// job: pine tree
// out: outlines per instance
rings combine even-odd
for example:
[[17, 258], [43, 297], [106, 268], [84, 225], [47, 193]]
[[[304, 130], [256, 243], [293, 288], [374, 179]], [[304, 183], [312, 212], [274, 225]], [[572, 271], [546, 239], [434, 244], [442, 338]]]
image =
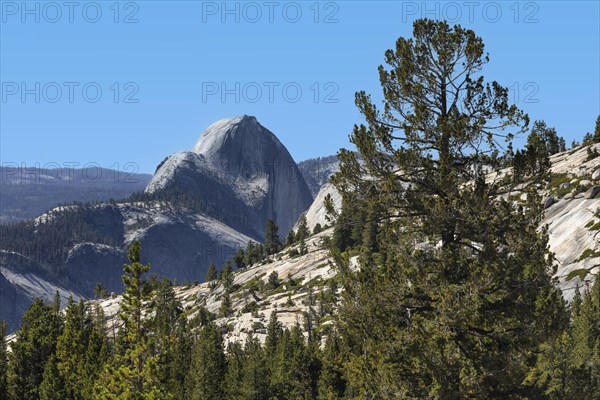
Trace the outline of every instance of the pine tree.
[[60, 333], [61, 319], [54, 306], [44, 304], [42, 300], [37, 298], [22, 317], [22, 323], [16, 334], [16, 341], [11, 344], [11, 358], [9, 372], [9, 389], [11, 398], [23, 400], [37, 400], [39, 396], [39, 387], [43, 379], [44, 370], [47, 363], [54, 354], [58, 337]]
[[297, 325], [290, 330], [284, 329], [277, 342], [277, 346], [275, 356], [272, 361], [273, 365], [270, 376], [271, 386], [271, 395], [276, 398], [289, 399], [299, 399], [308, 398], [311, 394], [311, 378], [309, 369], [310, 363], [306, 350], [306, 345], [304, 337], [299, 326]]
[[342, 198], [342, 205], [337, 217], [331, 242], [332, 247], [342, 252], [346, 250], [347, 248], [352, 246], [351, 237], [351, 220], [349, 206], [350, 200]]
[[264, 249], [264, 245], [260, 243], [258, 245], [254, 246], [254, 253], [252, 256], [253, 260], [255, 260], [255, 262], [260, 262], [264, 261], [266, 257], [266, 253]]
[[211, 262], [208, 267], [208, 268], [205, 279], [206, 282], [210, 282], [216, 280], [218, 276], [215, 264], [212, 262]]
[[527, 136], [527, 148], [525, 154], [528, 170], [528, 177], [535, 176], [541, 171], [544, 171], [549, 163], [549, 158], [547, 154], [547, 150], [545, 145], [539, 136], [534, 130]]
[[108, 340], [105, 316], [103, 309], [97, 303], [90, 309], [88, 309], [87, 321], [89, 321], [85, 353], [81, 365], [82, 372], [81, 373], [84, 378], [84, 386], [81, 390], [84, 399], [89, 400], [95, 400], [94, 395], [94, 386], [101, 372], [108, 361], [111, 351], [111, 347]]
[[315, 235], [321, 232], [323, 229], [320, 223], [316, 223], [313, 229], [313, 235]]
[[269, 388], [269, 366], [272, 361], [266, 354], [265, 349], [255, 337], [249, 335], [246, 341], [244, 349], [245, 355], [243, 373], [243, 379], [240, 385], [241, 399], [250, 400], [267, 400], [272, 398]]
[[231, 262], [232, 261], [227, 261], [222, 271], [221, 272], [220, 279], [226, 292], [229, 292], [233, 283], [234, 278], [233, 273], [233, 268]]
[[308, 227], [308, 223], [305, 215], [302, 215], [299, 221], [298, 226], [295, 235], [296, 242], [304, 240], [308, 238], [310, 234]]
[[600, 365], [597, 360], [598, 326], [600, 315], [595, 300], [594, 292], [597, 288], [596, 283], [594, 289], [584, 291], [583, 299], [577, 286], [571, 306], [572, 321], [571, 326], [564, 330], [562, 335], [543, 344], [537, 358], [537, 362], [528, 375], [526, 383], [533, 385], [544, 395], [550, 399], [600, 399], [599, 380], [595, 373]]
[[246, 248], [245, 254], [245, 258], [244, 262], [246, 266], [250, 266], [254, 264], [257, 260], [254, 259], [255, 247], [254, 243], [251, 241], [249, 241]]
[[275, 289], [280, 286], [281, 282], [278, 275], [277, 271], [272, 271], [268, 278], [268, 282], [269, 286], [271, 289]]
[[61, 298], [60, 294], [58, 290], [56, 290], [55, 293], [53, 301], [52, 306], [56, 314], [57, 314], [60, 312], [61, 308]]
[[290, 334], [289, 330], [283, 329], [277, 341], [277, 345], [273, 357], [269, 359], [271, 364], [270, 375], [270, 388], [271, 396], [275, 398], [285, 399], [290, 398], [297, 398], [292, 391], [292, 387], [291, 354], [292, 352]]
[[219, 310], [219, 317], [221, 318], [225, 318], [231, 316], [232, 312], [232, 306], [231, 299], [230, 295], [228, 291], [225, 291], [221, 296], [221, 302]]
[[322, 340], [321, 331], [317, 329], [308, 327], [307, 331], [308, 333], [305, 352], [305, 364], [307, 369], [306, 380], [306, 384], [308, 385], [307, 392], [307, 397], [311, 399], [317, 399], [319, 391], [319, 380], [322, 370], [323, 365], [322, 360], [322, 350], [321, 352]]
[[560, 152], [565, 150], [563, 145], [562, 147], [561, 144], [565, 140], [558, 136], [555, 128], [548, 127], [545, 121], [539, 120], [534, 122], [532, 129], [532, 132], [535, 132], [541, 140], [543, 145], [546, 149], [548, 155], [553, 155]]
[[109, 295], [108, 291], [106, 289], [102, 283], [98, 282], [95, 286], [93, 291], [94, 299], [104, 299], [108, 297]]
[[600, 286], [600, 274], [596, 274], [595, 281], [591, 289], [586, 290], [573, 318], [572, 326], [573, 346], [570, 357], [571, 364], [577, 375], [576, 385], [582, 388], [585, 393], [596, 393], [594, 399], [600, 398], [600, 390], [596, 390], [600, 387]]
[[551, 166], [549, 156], [565, 150], [561, 149], [561, 141], [554, 128], [549, 128], [544, 121], [535, 121], [527, 140], [526, 151], [524, 155], [528, 177], [545, 178]]
[[69, 397], [65, 389], [65, 383], [57, 366], [58, 364], [55, 356], [53, 354], [45, 365], [43, 375], [43, 379], [40, 385], [39, 392], [39, 399], [42, 400], [75, 399], [79, 397]]
[[278, 233], [278, 227], [272, 219], [268, 219], [265, 229], [265, 239], [263, 244], [264, 246], [264, 250], [267, 255], [271, 255], [278, 252], [280, 248], [280, 243]]
[[246, 362], [246, 355], [240, 342], [233, 342], [228, 345], [226, 357], [227, 370], [224, 379], [224, 390], [225, 394], [224, 398], [233, 400], [244, 399], [242, 383], [244, 380], [244, 369]]
[[244, 259], [245, 261], [245, 257], [244, 250], [240, 248], [237, 252], [234, 258], [234, 261], [237, 269], [245, 268], [246, 265]]
[[300, 255], [304, 255], [308, 253], [308, 248], [306, 242], [304, 238], [301, 238], [299, 242], [299, 246], [298, 247]]
[[308, 223], [305, 215], [302, 215], [299, 221], [297, 230], [295, 234], [295, 238], [298, 243], [299, 241], [299, 252], [301, 256], [307, 254], [308, 250], [306, 243], [306, 240], [310, 235], [308, 227]]
[[362, 253], [363, 257], [366, 257], [365, 262], [370, 263], [373, 261], [373, 253], [377, 252], [379, 251], [377, 242], [378, 226], [378, 215], [374, 207], [372, 205], [368, 210], [367, 217], [365, 221], [364, 225], [362, 225], [362, 236], [360, 241], [362, 246]]
[[55, 365], [54, 367], [58, 372], [64, 388], [64, 392], [67, 398], [76, 400], [85, 398], [82, 391], [85, 387], [85, 379], [82, 367], [87, 345], [86, 338], [89, 332], [85, 332], [86, 326], [86, 312], [85, 303], [75, 304], [70, 297], [65, 313], [65, 322], [63, 331], [57, 341]]
[[223, 381], [226, 371], [226, 361], [223, 349], [223, 338], [217, 326], [212, 323], [203, 327], [200, 332], [198, 340], [194, 345], [191, 366], [186, 381], [186, 399], [195, 400], [222, 400], [224, 397], [224, 385]]
[[366, 213], [374, 204], [384, 210], [380, 219], [386, 231], [376, 239], [383, 257], [377, 262], [360, 262], [359, 270], [351, 269], [346, 256], [334, 252], [344, 288], [339, 327], [341, 337], [354, 344], [346, 366], [348, 381], [364, 398], [510, 398], [524, 390], [522, 383], [540, 345], [561, 332], [563, 317], [562, 300], [550, 277], [553, 272], [552, 259], [547, 250], [547, 233], [537, 231], [543, 215], [539, 197], [532, 193], [525, 207], [517, 207], [498, 195], [513, 186], [507, 179], [492, 182], [486, 179], [487, 173], [500, 171], [504, 159], [500, 142], [526, 130], [528, 117], [508, 101], [508, 90], [495, 82], [486, 84], [480, 72], [488, 60], [482, 41], [473, 31], [439, 21], [420, 19], [413, 24], [413, 39], [399, 38], [395, 49], [386, 51], [387, 68], [379, 67], [384, 99], [382, 112], [364, 91], [356, 94], [356, 102], [368, 125], [355, 126], [351, 139], [359, 151], [360, 163], [353, 151], [340, 151], [341, 171], [332, 178], [352, 214]]
[[125, 289], [120, 307], [119, 316], [123, 323], [120, 335], [122, 352], [115, 355], [112, 363], [107, 365], [103, 371], [95, 387], [95, 399], [146, 399], [169, 398], [167, 394], [161, 392], [159, 385], [158, 369], [157, 365], [158, 357], [153, 353], [151, 339], [148, 330], [149, 321], [143, 319], [144, 304], [153, 298], [150, 287], [142, 276], [150, 270], [150, 264], [142, 264], [140, 259], [141, 247], [139, 241], [134, 241], [130, 247], [128, 256], [130, 264], [124, 264], [124, 272], [123, 281]]
[[581, 387], [573, 386], [575, 370], [569, 362], [569, 357], [573, 344], [572, 336], [565, 330], [561, 335], [556, 338], [552, 343], [546, 343], [541, 346], [536, 366], [528, 373], [525, 383], [534, 385], [543, 391], [537, 394], [538, 399], [544, 396], [550, 399], [569, 399], [582, 398]]
[[155, 337], [155, 346], [159, 359], [159, 367], [158, 372], [161, 387], [167, 392], [172, 394], [174, 398], [182, 398], [184, 385], [189, 366], [191, 349], [190, 334], [181, 303], [176, 297], [172, 284], [169, 280], [163, 279], [159, 284], [155, 295], [152, 301], [152, 307], [154, 314], [152, 325], [152, 330]]
[[294, 244], [296, 240], [294, 230], [290, 230], [290, 231], [286, 237], [285, 240], [285, 247], [288, 247]]
[[347, 383], [344, 374], [344, 365], [345, 359], [344, 355], [348, 350], [343, 348], [341, 340], [337, 332], [333, 332], [326, 340], [322, 358], [323, 367], [319, 377], [318, 390], [318, 400], [338, 400], [344, 398], [346, 391]]
[[7, 333], [7, 325], [4, 321], [0, 321], [0, 399], [7, 399], [8, 397], [7, 377], [8, 367], [8, 360], [6, 342], [5, 337]]
[[600, 143], [600, 115], [599, 115], [596, 120], [595, 128], [594, 133], [593, 142], [596, 143]]
[[278, 343], [283, 331], [281, 324], [278, 320], [276, 311], [272, 311], [270, 315], [269, 322], [267, 326], [267, 335], [265, 341], [265, 347], [266, 357], [269, 359], [273, 359], [276, 353]]

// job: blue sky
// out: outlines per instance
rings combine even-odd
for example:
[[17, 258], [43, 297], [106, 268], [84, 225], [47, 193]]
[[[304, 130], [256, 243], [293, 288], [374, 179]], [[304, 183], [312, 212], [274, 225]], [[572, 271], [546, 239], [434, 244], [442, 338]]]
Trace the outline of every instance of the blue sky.
[[170, 153], [191, 148], [202, 131], [215, 120], [241, 114], [254, 115], [280, 138], [296, 160], [332, 154], [347, 144], [353, 124], [362, 122], [354, 104], [354, 92], [363, 89], [379, 97], [377, 66], [383, 62], [383, 51], [392, 47], [399, 36], [411, 36], [412, 22], [416, 17], [444, 18], [475, 30], [483, 39], [491, 59], [483, 75], [510, 87], [512, 99], [534, 119], [543, 119], [570, 143], [592, 130], [600, 108], [600, 10], [598, 1], [464, 1], [451, 2], [393, 1], [259, 1], [255, 2], [189, 1], [75, 1], [68, 6], [63, 2], [1, 1], [0, 79], [2, 83], [0, 126], [0, 161], [28, 166], [73, 163], [119, 168], [130, 162], [138, 166], [140, 172], [153, 172], [157, 164]]

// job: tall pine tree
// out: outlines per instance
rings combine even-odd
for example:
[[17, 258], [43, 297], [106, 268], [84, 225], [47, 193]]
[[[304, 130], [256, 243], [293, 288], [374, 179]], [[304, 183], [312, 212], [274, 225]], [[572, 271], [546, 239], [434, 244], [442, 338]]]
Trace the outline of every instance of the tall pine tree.
[[547, 233], [537, 231], [542, 215], [540, 199], [532, 193], [526, 207], [517, 207], [498, 196], [511, 184], [507, 179], [487, 180], [487, 175], [502, 168], [502, 141], [510, 142], [514, 134], [526, 131], [528, 117], [508, 101], [508, 90], [495, 82], [486, 83], [480, 72], [488, 60], [482, 40], [472, 30], [422, 18], [413, 24], [413, 39], [399, 38], [394, 49], [385, 52], [387, 67], [378, 68], [383, 92], [383, 109], [379, 109], [364, 91], [356, 94], [356, 102], [368, 125], [355, 126], [350, 140], [356, 145], [361, 161], [350, 151], [340, 151], [341, 167], [333, 181], [353, 212], [375, 204], [384, 210], [385, 233], [377, 237], [379, 249], [385, 256], [378, 262], [361, 262], [359, 270], [351, 269], [342, 254], [337, 257], [345, 290], [339, 324], [341, 336], [353, 344], [346, 367], [349, 383], [368, 399], [407, 398], [513, 398], [524, 394], [523, 380], [541, 343], [560, 331], [563, 313], [561, 296], [551, 280], [552, 260], [547, 251]]
[[124, 271], [123, 282], [126, 288], [121, 302], [119, 316], [124, 325], [120, 334], [120, 347], [122, 351], [114, 356], [112, 363], [108, 364], [101, 375], [95, 387], [97, 399], [148, 399], [169, 398], [159, 386], [158, 365], [157, 367], [158, 357], [153, 351], [153, 346], [149, 332], [149, 321], [143, 318], [144, 306], [152, 297], [149, 283], [143, 279], [143, 275], [149, 271], [151, 264], [142, 264], [140, 256], [141, 248], [139, 241], [134, 241], [130, 247], [128, 256], [130, 264], [124, 264]]
[[273, 220], [269, 219], [266, 224], [265, 231], [264, 250], [267, 255], [271, 255], [277, 253], [279, 250], [281, 245], [278, 234], [278, 227]]

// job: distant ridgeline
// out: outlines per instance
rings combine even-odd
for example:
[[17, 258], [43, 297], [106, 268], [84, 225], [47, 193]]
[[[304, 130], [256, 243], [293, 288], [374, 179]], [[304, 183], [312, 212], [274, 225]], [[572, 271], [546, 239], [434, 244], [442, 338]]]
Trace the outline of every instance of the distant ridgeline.
[[327, 183], [331, 175], [339, 170], [339, 162], [336, 155], [330, 155], [332, 156], [319, 157], [302, 161], [298, 163], [298, 167], [310, 189], [313, 197], [317, 195], [322, 186]]
[[74, 168], [53, 168], [49, 165], [42, 167], [38, 165], [31, 166], [14, 163], [4, 163], [0, 168], [0, 223], [14, 222], [35, 217], [59, 205], [73, 202], [106, 201], [110, 199], [118, 199], [126, 197], [135, 192], [144, 190], [152, 175], [102, 168], [94, 166], [82, 169]]

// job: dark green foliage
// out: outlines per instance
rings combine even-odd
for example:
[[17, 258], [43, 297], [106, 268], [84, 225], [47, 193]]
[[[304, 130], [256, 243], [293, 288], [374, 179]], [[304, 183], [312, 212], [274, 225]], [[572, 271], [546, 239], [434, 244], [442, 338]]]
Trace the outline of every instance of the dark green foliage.
[[94, 393], [94, 388], [96, 381], [104, 367], [109, 360], [111, 355], [112, 347], [108, 339], [108, 333], [104, 311], [100, 306], [95, 305], [88, 309], [88, 315], [85, 323], [86, 335], [87, 339], [85, 352], [83, 360], [80, 366], [82, 375], [84, 379], [84, 387], [81, 389], [84, 399], [95, 400]]
[[7, 383], [8, 363], [8, 357], [5, 338], [7, 331], [7, 325], [4, 321], [0, 321], [0, 399], [4, 399], [8, 398], [8, 387]]
[[293, 245], [296, 239], [295, 240], [295, 235], [294, 230], [291, 230], [286, 237], [284, 243], [285, 247], [287, 247]]
[[315, 235], [321, 232], [323, 229], [320, 223], [316, 223], [313, 229], [313, 235]]
[[244, 366], [246, 363], [246, 356], [241, 342], [236, 342], [228, 345], [227, 349], [226, 362], [227, 365], [226, 372], [224, 379], [224, 398], [231, 399], [240, 399], [244, 398], [242, 381], [244, 380]]
[[109, 297], [109, 293], [108, 292], [102, 283], [97, 283], [95, 287], [94, 288], [94, 299], [104, 299]]
[[593, 141], [595, 143], [600, 143], [600, 115], [599, 115], [596, 120], [594, 132]]
[[111, 363], [107, 364], [96, 383], [95, 390], [95, 399], [149, 399], [160, 398], [165, 388], [159, 386], [158, 357], [154, 351], [152, 338], [149, 334], [151, 327], [151, 321], [143, 317], [144, 303], [152, 299], [151, 286], [143, 277], [150, 269], [150, 264], [142, 264], [140, 259], [141, 247], [139, 241], [134, 241], [130, 248], [128, 257], [131, 264], [124, 264], [123, 282], [126, 288], [121, 302], [119, 316], [123, 324], [119, 337], [118, 350]]
[[223, 269], [220, 274], [220, 280], [226, 292], [228, 292], [230, 289], [233, 282], [234, 277], [233, 276], [233, 268], [231, 262], [232, 261], [227, 261]]
[[310, 398], [311, 390], [310, 376], [308, 370], [309, 361], [306, 350], [306, 343], [299, 327], [295, 326], [290, 330], [284, 330], [277, 339], [273, 361], [270, 380], [272, 397], [284, 399]]
[[185, 380], [189, 370], [192, 345], [190, 328], [186, 317], [183, 312], [181, 303], [175, 296], [173, 287], [170, 281], [163, 279], [160, 283], [152, 302], [151, 306], [154, 311], [154, 318], [152, 322], [152, 330], [155, 337], [154, 347], [159, 358], [158, 362], [159, 368], [158, 372], [160, 384], [166, 393], [170, 393], [176, 399], [183, 398]]
[[[269, 386], [269, 360], [266, 355], [265, 348], [261, 346], [259, 340], [250, 336], [246, 340], [244, 351], [245, 355], [243, 370], [243, 379], [240, 385], [240, 395], [239, 399], [252, 400], [266, 400], [271, 398]], [[234, 396], [232, 399], [236, 399]]]
[[232, 312], [232, 306], [231, 299], [230, 295], [228, 291], [225, 291], [221, 296], [221, 304], [219, 310], [219, 317], [222, 318], [231, 316]]
[[597, 390], [600, 386], [600, 278], [600, 274], [596, 274], [595, 281], [593, 287], [585, 291], [580, 304], [574, 311], [571, 332], [573, 339], [573, 349], [570, 356], [570, 360], [573, 366], [579, 373], [579, 383], [584, 392], [596, 393], [596, 398], [600, 398], [600, 391]]
[[515, 180], [520, 181], [526, 178], [530, 179], [538, 177], [546, 177], [550, 164], [549, 156], [566, 150], [563, 138], [558, 137], [554, 128], [549, 128], [544, 121], [535, 121], [532, 129], [527, 139], [527, 143], [526, 148], [522, 151], [518, 150], [515, 154], [512, 161], [513, 171]]
[[[500, 142], [526, 130], [528, 117], [515, 106], [508, 103], [508, 90], [495, 82], [486, 84], [480, 72], [488, 60], [482, 41], [470, 30], [427, 19], [414, 22], [412, 39], [399, 38], [394, 49], [386, 51], [387, 67], [378, 68], [384, 99], [381, 112], [364, 91], [356, 94], [356, 102], [368, 125], [355, 126], [351, 139], [360, 153], [361, 163], [351, 151], [340, 151], [341, 167], [333, 179], [344, 200], [333, 239], [338, 249], [347, 251], [345, 255], [334, 251], [344, 288], [339, 327], [341, 336], [352, 345], [344, 367], [349, 384], [369, 399], [410, 398], [514, 398], [524, 391], [522, 383], [540, 345], [560, 331], [564, 322], [562, 299], [551, 279], [552, 261], [547, 251], [547, 233], [537, 231], [542, 215], [539, 198], [532, 193], [525, 208], [519, 208], [498, 197], [513, 185], [508, 181], [488, 182], [485, 178], [488, 172], [500, 170], [506, 157]], [[350, 269], [347, 248], [355, 245], [360, 255], [360, 270]], [[364, 228], [364, 221], [378, 221], [378, 227]], [[375, 249], [380, 253], [378, 260], [369, 256]], [[372, 218], [376, 206], [382, 213]]]
[[299, 221], [298, 227], [295, 234], [295, 241], [298, 242], [307, 239], [310, 234], [308, 227], [308, 223], [305, 215], [302, 215]]
[[244, 263], [246, 266], [250, 266], [256, 263], [258, 263], [264, 260], [266, 255], [264, 251], [264, 246], [261, 244], [256, 244], [250, 241], [248, 244], [245, 252]]
[[273, 220], [269, 219], [266, 224], [265, 230], [264, 249], [266, 255], [271, 255], [277, 253], [280, 249], [281, 245], [279, 240], [278, 231], [278, 227]]
[[11, 345], [12, 350], [10, 360], [9, 384], [10, 390], [11, 399], [35, 400], [39, 398], [39, 389], [47, 362], [52, 358], [56, 348], [57, 339], [60, 333], [61, 318], [52, 306], [44, 304], [41, 299], [37, 299], [29, 308], [22, 318], [22, 324], [16, 334], [16, 341]]
[[289, 250], [288, 254], [290, 258], [295, 258], [299, 256], [300, 256], [300, 252], [295, 248], [293, 248]]
[[310, 234], [306, 217], [307, 216], [303, 215], [302, 216], [299, 221], [299, 225], [295, 234], [295, 239], [299, 244], [298, 250], [300, 255], [306, 254], [308, 250], [306, 244], [306, 240]]
[[348, 349], [343, 349], [343, 342], [337, 333], [336, 331], [328, 337], [323, 351], [322, 360], [323, 364], [318, 383], [318, 399], [323, 400], [332, 400], [343, 399], [346, 393], [348, 384], [344, 376], [344, 365], [346, 361], [346, 356]]
[[197, 314], [191, 322], [191, 328], [204, 327], [216, 319], [215, 315], [207, 310], [202, 304], [198, 309]]
[[197, 341], [194, 345], [190, 369], [186, 381], [186, 393], [185, 398], [192, 400], [222, 400], [224, 397], [224, 379], [226, 371], [226, 361], [223, 346], [223, 339], [218, 327], [213, 324], [209, 324], [201, 328]]
[[299, 255], [303, 255], [307, 254], [308, 250], [306, 243], [304, 239], [301, 239], [298, 247]]
[[364, 237], [363, 233], [363, 229], [366, 223], [367, 218], [366, 205], [360, 205], [361, 201], [356, 198], [352, 198], [350, 194], [342, 200], [342, 206], [337, 217], [333, 235], [331, 245], [341, 251], [345, 251], [346, 249], [360, 246]]
[[245, 254], [245, 258], [244, 262], [247, 266], [251, 266], [254, 262], [253, 256], [254, 250], [254, 243], [251, 241], [249, 241], [246, 248]]
[[526, 382], [537, 388], [549, 399], [600, 399], [600, 280], [597, 274], [595, 282], [591, 289], [586, 289], [582, 297], [578, 287], [571, 306], [572, 322], [560, 335], [544, 344], [537, 358], [537, 362], [528, 375]]
[[65, 322], [63, 331], [59, 337], [57, 342], [56, 355], [53, 366], [59, 373], [59, 377], [51, 377], [53, 380], [49, 383], [50, 387], [55, 387], [60, 382], [55, 378], [59, 378], [62, 385], [62, 390], [68, 398], [79, 399], [85, 398], [83, 392], [86, 388], [86, 380], [84, 362], [87, 346], [87, 342], [90, 332], [91, 324], [87, 317], [86, 307], [84, 303], [76, 304], [70, 298], [68, 305], [65, 311]]
[[245, 260], [245, 255], [244, 250], [240, 248], [234, 257], [234, 261], [237, 269], [245, 268], [246, 267]]
[[44, 369], [42, 381], [39, 388], [39, 400], [52, 400], [69, 398], [79, 398], [77, 397], [68, 397], [67, 393], [65, 389], [65, 384], [59, 371], [57, 361], [54, 355], [52, 355], [46, 364]]
[[218, 276], [215, 264], [212, 262], [211, 262], [208, 267], [205, 279], [206, 282], [210, 282], [216, 280]]
[[269, 275], [268, 280], [268, 284], [270, 289], [275, 289], [279, 287], [281, 283], [277, 272], [275, 271], [274, 271]]
[[542, 147], [545, 147], [548, 155], [553, 155], [562, 152], [566, 151], [566, 147], [564, 144], [564, 139], [558, 136], [556, 132], [555, 128], [549, 128], [544, 120], [540, 120], [534, 122], [532, 130], [538, 136], [542, 143]]

